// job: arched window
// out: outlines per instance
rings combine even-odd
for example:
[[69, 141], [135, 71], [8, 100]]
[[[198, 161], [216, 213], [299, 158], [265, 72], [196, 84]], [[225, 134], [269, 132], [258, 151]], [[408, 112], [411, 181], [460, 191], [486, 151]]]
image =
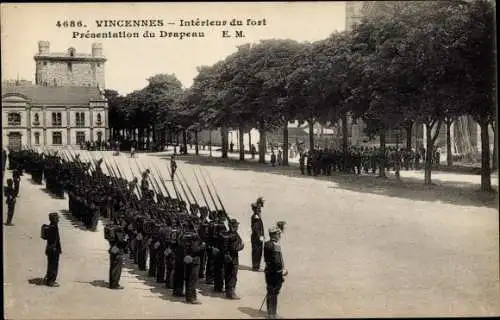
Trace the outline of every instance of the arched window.
[[97, 116], [97, 123], [96, 123], [99, 127], [102, 123], [102, 118], [100, 113], [98, 113]]
[[39, 132], [35, 132], [34, 134], [34, 138], [35, 142], [34, 143], [35, 145], [39, 145], [40, 143], [40, 134]]
[[101, 142], [102, 140], [102, 132], [97, 132], [97, 138], [98, 142]]

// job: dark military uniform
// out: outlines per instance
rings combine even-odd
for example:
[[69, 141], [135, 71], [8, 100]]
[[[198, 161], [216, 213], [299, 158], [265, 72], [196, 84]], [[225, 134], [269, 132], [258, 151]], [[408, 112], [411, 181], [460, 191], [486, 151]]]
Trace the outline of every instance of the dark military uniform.
[[114, 230], [115, 234], [114, 239], [109, 242], [111, 246], [109, 250], [110, 258], [109, 281], [109, 288], [114, 289], [120, 289], [122, 288], [119, 283], [121, 276], [127, 243], [124, 237], [123, 230]]
[[185, 262], [185, 271], [186, 293], [186, 300], [188, 303], [197, 304], [199, 303], [196, 296], [196, 288], [198, 283], [199, 275], [200, 261], [201, 255], [205, 248], [205, 243], [200, 240], [196, 235], [190, 235], [188, 239], [187, 236], [184, 241], [186, 241], [184, 264]]
[[230, 225], [230, 230], [223, 235], [224, 239], [224, 249], [223, 253], [224, 259], [224, 274], [226, 297], [230, 299], [238, 299], [240, 298], [234, 293], [237, 282], [237, 276], [239, 265], [239, 251], [243, 250], [244, 246], [243, 242], [241, 238], [237, 232], [238, 224], [239, 224], [235, 219], [231, 219], [229, 223]]
[[[267, 288], [267, 294], [266, 298], [268, 314], [271, 318], [276, 317], [278, 296], [284, 281], [284, 267], [280, 244], [275, 238], [266, 242], [264, 246], [264, 258], [266, 265], [265, 272], [265, 276]], [[279, 229], [273, 229], [269, 231], [272, 239], [274, 234], [279, 234]]]
[[7, 218], [6, 225], [11, 225], [14, 214], [15, 207], [16, 201], [16, 195], [15, 190], [13, 186], [13, 182], [11, 178], [7, 180], [7, 185], [4, 192], [6, 199], [7, 209], [8, 207], [7, 214]]
[[260, 268], [260, 265], [262, 257], [263, 250], [264, 230], [263, 222], [259, 213], [256, 205], [252, 203], [252, 208], [254, 212], [251, 219], [251, 226], [252, 232], [251, 236], [252, 252], [252, 269], [257, 272]]
[[47, 257], [47, 272], [45, 278], [45, 283], [49, 286], [59, 286], [56, 282], [58, 273], [59, 259], [62, 252], [59, 233], [58, 224], [58, 218], [57, 213], [52, 213], [49, 215], [50, 221], [46, 236], [46, 246], [45, 253]]

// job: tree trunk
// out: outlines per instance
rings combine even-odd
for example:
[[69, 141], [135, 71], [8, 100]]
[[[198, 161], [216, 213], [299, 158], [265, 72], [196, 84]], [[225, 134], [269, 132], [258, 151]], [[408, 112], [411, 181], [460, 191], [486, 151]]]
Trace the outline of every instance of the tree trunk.
[[451, 129], [452, 121], [451, 119], [447, 119], [446, 122], [446, 135], [447, 155], [447, 166], [451, 167], [453, 164], [452, 150], [451, 137]]
[[187, 154], [187, 130], [183, 130], [182, 134], [183, 136], [183, 145], [184, 153], [182, 154]]
[[245, 126], [241, 125], [239, 127], [239, 137], [238, 135], [239, 141], [239, 160], [244, 161], [245, 157], [244, 138], [244, 127]]
[[[342, 116], [341, 120], [342, 124], [342, 146], [343, 154], [346, 155], [348, 151], [348, 124], [347, 113], [343, 113]], [[343, 156], [343, 168], [347, 168], [348, 166], [347, 161], [347, 157]], [[385, 140], [384, 141], [384, 147], [385, 145]], [[384, 139], [385, 139], [385, 135], [384, 134]]]
[[481, 191], [491, 191], [491, 178], [490, 157], [490, 153], [489, 134], [488, 130], [490, 125], [485, 121], [480, 123], [481, 135]]
[[250, 129], [248, 134], [249, 144], [249, 152], [251, 149], [251, 144], [252, 146], [251, 139], [251, 130], [253, 129]]
[[425, 163], [424, 167], [425, 169], [425, 173], [424, 184], [428, 185], [432, 184], [431, 174], [432, 172], [432, 162], [434, 150], [433, 146], [433, 142], [431, 137], [432, 133], [432, 125], [431, 125], [427, 123], [425, 124], [426, 128], [426, 144], [425, 159]]
[[288, 126], [288, 121], [285, 121], [285, 122], [283, 130], [283, 161], [282, 165], [284, 166], [288, 166], [289, 164], [289, 145]]
[[258, 162], [263, 164], [266, 163], [265, 159], [266, 149], [266, 137], [265, 126], [264, 121], [260, 121], [259, 126], [259, 160]]
[[308, 121], [309, 127], [309, 150], [313, 151], [315, 146], [314, 143], [314, 120], [312, 119]]
[[221, 157], [224, 158], [228, 158], [228, 131], [226, 127], [224, 126], [220, 128], [221, 140], [221, 145], [222, 143], [221, 149], [222, 153]]
[[198, 129], [195, 129], [195, 153], [198, 157], [199, 153], [199, 148], [198, 133]]
[[382, 129], [380, 133], [380, 140], [379, 161], [379, 174], [378, 176], [382, 178], [386, 178], [386, 130]]
[[209, 134], [209, 154], [211, 158], [212, 156], [212, 129], [210, 129]]
[[498, 138], [497, 125], [498, 121], [493, 122], [495, 123], [491, 123], [494, 136], [493, 154], [492, 161], [492, 171], [496, 171], [498, 168], [498, 150], [497, 146], [498, 142]]
[[407, 150], [411, 150], [412, 148], [412, 133], [413, 125], [414, 125], [413, 121], [410, 121], [406, 127], [405, 129], [406, 131], [406, 148]]

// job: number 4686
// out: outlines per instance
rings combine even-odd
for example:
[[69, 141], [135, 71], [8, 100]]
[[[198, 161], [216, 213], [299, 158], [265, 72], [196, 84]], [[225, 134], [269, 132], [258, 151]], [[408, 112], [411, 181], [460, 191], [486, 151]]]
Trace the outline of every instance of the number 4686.
[[57, 21], [56, 26], [59, 27], [66, 27], [64, 28], [71, 27], [81, 27], [83, 26], [83, 22], [82, 21], [66, 20], [64, 21]]

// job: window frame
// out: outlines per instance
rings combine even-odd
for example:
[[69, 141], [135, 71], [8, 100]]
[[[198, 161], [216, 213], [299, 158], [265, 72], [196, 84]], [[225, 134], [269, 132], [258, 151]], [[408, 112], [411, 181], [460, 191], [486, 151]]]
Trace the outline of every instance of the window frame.
[[[85, 131], [76, 131], [75, 138], [76, 144], [79, 145], [83, 143], [83, 144], [86, 143], [86, 136]], [[78, 138], [81, 138], [83, 135], [83, 141], [78, 141], [80, 140], [82, 140]]]
[[[63, 144], [62, 133], [61, 131], [53, 131], [52, 134], [52, 145], [61, 145]], [[55, 137], [57, 134], [60, 139], [60, 143], [55, 143], [56, 140]]]
[[34, 135], [34, 144], [36, 145], [40, 145], [40, 134], [39, 132], [35, 132]]
[[53, 111], [51, 115], [52, 117], [52, 127], [62, 127], [62, 112]]
[[[17, 127], [21, 126], [22, 122], [22, 117], [20, 112], [16, 112], [12, 111], [7, 113], [7, 122], [9, 127]], [[15, 115], [17, 119], [14, 119], [17, 121], [13, 121], [15, 120], [11, 118]]]

